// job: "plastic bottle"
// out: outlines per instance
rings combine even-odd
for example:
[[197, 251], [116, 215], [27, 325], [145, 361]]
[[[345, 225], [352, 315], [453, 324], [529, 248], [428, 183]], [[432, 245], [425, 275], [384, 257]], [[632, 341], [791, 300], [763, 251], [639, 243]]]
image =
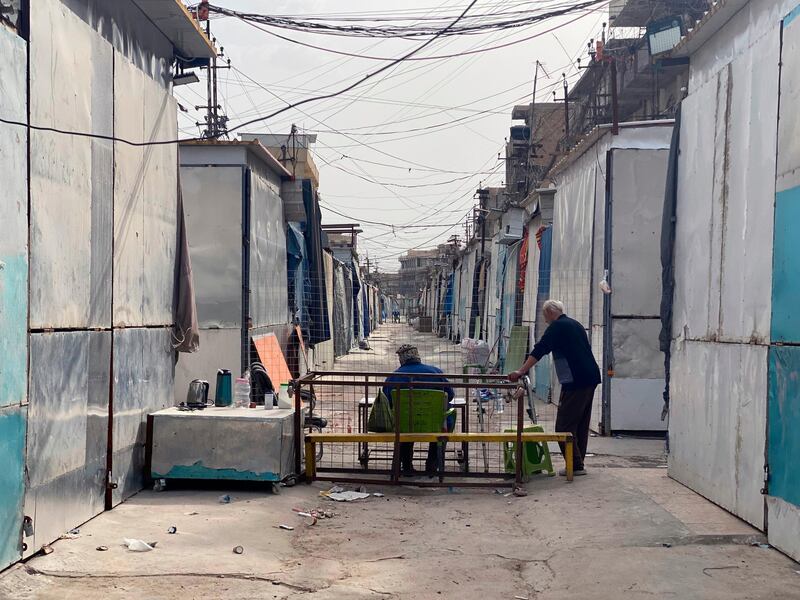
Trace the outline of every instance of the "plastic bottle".
[[289, 396], [288, 389], [288, 384], [281, 384], [279, 389], [278, 398], [278, 408], [283, 409], [290, 409], [293, 407], [292, 400]]
[[234, 388], [234, 405], [238, 408], [246, 408], [250, 406], [250, 396], [251, 390], [249, 369], [248, 371], [247, 369], [241, 378], [236, 378]]

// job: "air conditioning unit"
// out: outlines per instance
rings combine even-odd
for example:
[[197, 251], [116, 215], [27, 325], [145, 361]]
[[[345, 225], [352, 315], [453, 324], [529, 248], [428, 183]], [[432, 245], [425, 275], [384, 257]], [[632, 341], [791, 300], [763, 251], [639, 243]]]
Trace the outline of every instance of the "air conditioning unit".
[[514, 207], [510, 207], [503, 215], [501, 219], [501, 228], [498, 237], [498, 242], [502, 244], [509, 245], [516, 243], [522, 239], [526, 215], [524, 208]]

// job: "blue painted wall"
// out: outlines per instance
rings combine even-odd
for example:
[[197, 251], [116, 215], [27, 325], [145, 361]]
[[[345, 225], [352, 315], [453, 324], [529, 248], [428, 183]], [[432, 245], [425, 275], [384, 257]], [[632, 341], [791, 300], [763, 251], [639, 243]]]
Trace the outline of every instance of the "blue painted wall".
[[25, 407], [10, 407], [0, 409], [0, 570], [21, 558], [21, 532], [24, 491], [23, 475], [24, 471], [26, 412]]
[[25, 255], [0, 256], [0, 358], [0, 407], [18, 405], [24, 402], [26, 391], [27, 339], [27, 277], [28, 269]]
[[[769, 494], [800, 506], [800, 477], [797, 472], [796, 461], [800, 453], [800, 345], [771, 345], [769, 353], [768, 437], [768, 460], [770, 471]], [[773, 344], [800, 344], [800, 257], [797, 241], [797, 225], [800, 221], [800, 186], [776, 193], [773, 262], [771, 338]]]
[[[24, 495], [24, 468], [26, 429], [27, 361], [28, 351], [27, 332], [28, 294], [27, 135], [23, 127], [0, 123], [0, 570], [21, 558], [21, 535]], [[26, 121], [26, 42], [8, 28], [0, 26], [0, 110], [5, 118], [20, 121]]]
[[771, 346], [769, 354], [768, 454], [770, 467], [769, 494], [800, 506], [800, 473], [797, 467], [797, 461], [800, 456], [800, 346]]
[[774, 233], [771, 338], [773, 342], [781, 342], [800, 343], [800, 279], [800, 256], [797, 232], [800, 221], [800, 186], [776, 193]]

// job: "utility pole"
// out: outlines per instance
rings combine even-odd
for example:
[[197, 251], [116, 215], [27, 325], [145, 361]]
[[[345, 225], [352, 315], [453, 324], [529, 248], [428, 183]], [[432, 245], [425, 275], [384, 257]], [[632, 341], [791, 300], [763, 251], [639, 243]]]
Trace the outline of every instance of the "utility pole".
[[536, 64], [533, 85], [532, 97], [529, 115], [529, 128], [528, 151], [526, 170], [526, 177], [525, 198], [530, 193], [531, 181], [531, 159], [535, 152], [534, 135], [535, 125], [534, 121], [537, 84], [540, 63], [537, 59]]
[[[218, 57], [224, 57], [224, 48], [221, 47], [219, 53], [215, 52], [206, 68], [207, 72], [207, 102], [205, 106], [196, 106], [195, 109], [206, 108], [205, 124], [197, 123], [198, 126], [205, 125], [201, 135], [205, 139], [216, 139], [227, 134], [227, 116], [220, 114], [220, 107], [218, 97], [217, 69], [230, 69], [230, 59], [227, 59], [225, 66], [218, 66]], [[213, 45], [216, 41], [211, 35], [210, 19], [207, 6], [208, 2], [204, 0], [198, 9], [198, 20], [202, 14], [206, 19], [206, 34]]]

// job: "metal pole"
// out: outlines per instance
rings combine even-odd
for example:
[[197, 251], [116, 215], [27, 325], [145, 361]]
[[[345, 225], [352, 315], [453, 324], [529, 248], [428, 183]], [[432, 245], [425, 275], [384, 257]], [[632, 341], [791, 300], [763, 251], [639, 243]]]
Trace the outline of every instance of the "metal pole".
[[[212, 90], [212, 63], [210, 62], [207, 68], [207, 104], [206, 127], [206, 137], [213, 137], [214, 131], [212, 112], [212, 99], [213, 95]], [[209, 40], [211, 39], [210, 17], [206, 23], [206, 33]]]
[[[365, 376], [365, 382], [364, 391], [365, 395], [364, 399], [365, 403], [365, 416], [360, 418], [360, 421], [363, 420], [363, 431], [359, 430], [359, 434], [368, 431], [368, 424], [370, 408], [369, 407], [369, 376]], [[368, 465], [368, 444], [366, 441], [361, 447], [361, 456], [363, 460], [362, 465], [366, 469]], [[361, 415], [360, 407], [359, 409], [359, 415]], [[359, 427], [360, 429], [362, 425], [360, 422]]]
[[515, 393], [514, 396], [517, 401], [517, 438], [515, 452], [515, 479], [516, 487], [520, 488], [522, 484], [522, 462], [523, 458], [522, 435], [524, 424], [523, 394]]
[[213, 114], [213, 136], [216, 140], [220, 133], [219, 121], [218, 100], [217, 75], [217, 64], [216, 51], [215, 51], [211, 61], [210, 74], [209, 72], [210, 78], [213, 78], [213, 86], [212, 84], [213, 96], [212, 112]]
[[569, 114], [568, 87], [568, 86], [565, 74], [562, 74], [563, 78], [564, 99], [565, 121], [565, 140], [569, 140], [570, 131]]
[[526, 168], [526, 187], [525, 194], [526, 198], [530, 192], [531, 184], [531, 159], [535, 152], [534, 137], [534, 120], [537, 85], [540, 63], [537, 59], [536, 64], [533, 85], [532, 100], [529, 115], [529, 137], [528, 152]]
[[615, 60], [612, 56], [610, 65], [611, 87], [612, 115], [612, 127], [611, 131], [612, 135], [619, 135], [619, 118], [618, 101], [617, 78], [617, 69]]
[[295, 405], [294, 424], [295, 438], [294, 442], [295, 456], [295, 474], [299, 476], [301, 473], [302, 463], [302, 459], [301, 455], [302, 451], [303, 434], [302, 419], [302, 410], [301, 387], [299, 383], [295, 389]]

